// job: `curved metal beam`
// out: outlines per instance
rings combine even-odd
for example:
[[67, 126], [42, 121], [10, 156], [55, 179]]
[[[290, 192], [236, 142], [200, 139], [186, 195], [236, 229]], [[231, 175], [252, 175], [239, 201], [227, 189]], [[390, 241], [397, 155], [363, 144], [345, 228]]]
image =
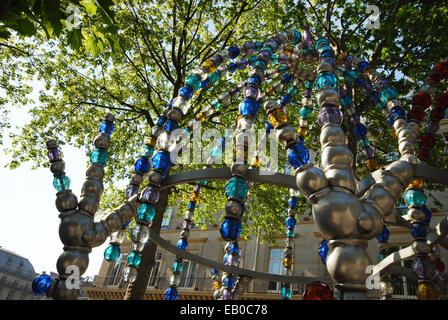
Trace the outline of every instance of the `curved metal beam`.
[[206, 266], [212, 269], [216, 269], [224, 272], [256, 279], [265, 279], [263, 280], [291, 283], [307, 283], [315, 281], [323, 281], [330, 282], [332, 279], [321, 277], [319, 278], [315, 277], [293, 276], [288, 276], [266, 273], [236, 267], [223, 264], [180, 249], [177, 246], [173, 245], [166, 240], [157, 235], [155, 232], [150, 229], [150, 240], [156, 243], [156, 244], [169, 252], [193, 262]]

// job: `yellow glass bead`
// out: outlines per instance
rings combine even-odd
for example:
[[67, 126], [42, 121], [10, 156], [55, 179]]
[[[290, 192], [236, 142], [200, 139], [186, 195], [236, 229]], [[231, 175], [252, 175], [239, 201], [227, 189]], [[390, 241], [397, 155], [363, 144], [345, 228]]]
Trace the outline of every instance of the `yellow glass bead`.
[[369, 76], [374, 72], [376, 71], [375, 68], [374, 68], [370, 66], [369, 67], [368, 66], [366, 70], [365, 68], [365, 73], [368, 77]]
[[198, 202], [200, 198], [200, 195], [197, 193], [192, 193], [190, 197], [190, 200], [194, 202]]
[[398, 136], [396, 131], [394, 129], [394, 135], [395, 139], [398, 139]]
[[220, 281], [214, 281], [213, 284], [213, 290], [215, 290], [220, 289], [222, 285]]
[[241, 117], [241, 115], [239, 115], [237, 116], [235, 121], [238, 122], [238, 121]]
[[299, 127], [297, 131], [299, 136], [302, 137], [306, 136], [308, 132], [306, 127]]
[[377, 170], [379, 166], [378, 167], [378, 163], [376, 159], [377, 158], [373, 158], [371, 159], [367, 159], [365, 165], [366, 163], [366, 168], [371, 172]]
[[274, 95], [275, 91], [272, 87], [268, 88], [266, 91], [266, 95], [270, 96]]
[[258, 167], [260, 163], [259, 157], [257, 155], [252, 162], [251, 165], [255, 167]]
[[344, 56], [342, 53], [338, 55], [336, 59], [337, 64], [339, 65], [343, 65], [343, 60]]
[[216, 69], [216, 67], [213, 61], [211, 60], [205, 60], [207, 61], [203, 62], [201, 66], [208, 70], [208, 73], [213, 73]]
[[437, 288], [434, 284], [426, 282], [422, 282], [424, 283], [419, 283], [417, 289], [417, 298], [420, 300], [440, 300], [440, 297], [439, 292]]
[[155, 137], [151, 136], [151, 137], [146, 138], [145, 144], [150, 145], [154, 147], [156, 145], [157, 139]]
[[287, 267], [292, 267], [293, 263], [293, 261], [292, 257], [285, 257], [284, 260], [284, 266]]
[[423, 187], [423, 180], [419, 178], [415, 178], [411, 183], [412, 184], [409, 184], [408, 188], [415, 188], [422, 189]]
[[205, 120], [205, 118], [204, 114], [200, 113], [196, 115], [196, 119], [199, 121], [201, 121], [201, 122]]
[[285, 112], [280, 109], [276, 109], [271, 113], [269, 114], [268, 119], [269, 122], [274, 128], [283, 123], [287, 122], [287, 117], [285, 113]]
[[287, 55], [290, 55], [292, 53], [293, 49], [293, 47], [289, 45], [288, 45], [284, 47], [283, 53]]

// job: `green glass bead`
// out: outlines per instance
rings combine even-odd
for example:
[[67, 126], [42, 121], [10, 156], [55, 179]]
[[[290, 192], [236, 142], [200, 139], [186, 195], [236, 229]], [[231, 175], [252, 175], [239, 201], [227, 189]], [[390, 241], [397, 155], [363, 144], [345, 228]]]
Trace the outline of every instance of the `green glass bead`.
[[287, 94], [292, 97], [293, 96], [299, 91], [294, 87], [292, 86], [287, 89]]
[[346, 70], [343, 75], [346, 82], [350, 84], [354, 82], [358, 77], [358, 75], [356, 71], [352, 70]]
[[178, 261], [175, 261], [172, 266], [172, 271], [175, 273], [181, 273], [183, 269], [183, 263]]
[[406, 192], [405, 197], [406, 201], [408, 206], [415, 205], [422, 206], [426, 204], [427, 197], [426, 196], [423, 192], [418, 191], [418, 190], [411, 189]]
[[294, 230], [292, 230], [288, 229], [286, 232], [286, 236], [291, 238], [295, 236], [295, 234]]
[[234, 177], [230, 179], [225, 188], [225, 193], [226, 197], [231, 198], [237, 198], [242, 200], [246, 198], [248, 190], [248, 187], [244, 179], [239, 177]]
[[131, 266], [137, 267], [140, 264], [141, 260], [141, 254], [133, 251], [133, 252], [130, 253], [128, 257], [128, 264]]
[[104, 165], [106, 165], [108, 161], [108, 154], [107, 150], [99, 148], [98, 148], [91, 153], [90, 158], [90, 162], [93, 163], [100, 163]]
[[66, 175], [62, 174], [54, 177], [53, 184], [54, 188], [58, 191], [67, 190], [71, 187], [70, 186], [71, 181]]
[[214, 109], [218, 109], [220, 108], [220, 104], [218, 100], [214, 100], [211, 104], [211, 105]]
[[279, 66], [277, 70], [282, 74], [283, 74], [287, 71], [287, 67], [284, 65], [280, 65], [282, 66]]
[[251, 55], [253, 56], [250, 56], [249, 60], [249, 64], [252, 66], [254, 65], [257, 59], [257, 56], [255, 55]]
[[299, 111], [299, 113], [302, 119], [308, 119], [310, 117], [311, 113], [311, 109], [306, 107], [302, 107]]
[[143, 203], [139, 208], [137, 213], [138, 217], [138, 219], [143, 221], [150, 222], [154, 219], [156, 213], [154, 205], [146, 203]]
[[363, 148], [366, 148], [370, 146], [370, 142], [368, 138], [365, 138], [361, 139], [359, 143], [361, 144], [359, 145]]
[[336, 88], [337, 83], [337, 79], [335, 75], [333, 73], [326, 71], [320, 73], [319, 74], [316, 79], [316, 87], [319, 91], [320, 90], [325, 87]]
[[218, 70], [215, 70], [214, 72], [208, 75], [208, 79], [210, 84], [212, 84], [218, 81], [220, 77], [220, 74]]
[[387, 254], [383, 253], [381, 253], [378, 255], [377, 262], [381, 262], [383, 259], [387, 257]]
[[271, 60], [271, 64], [277, 64], [278, 62], [278, 55], [272, 55]]
[[142, 156], [149, 158], [151, 158], [154, 152], [154, 148], [150, 145], [145, 145], [142, 150], [141, 155]]
[[286, 299], [290, 299], [292, 295], [292, 292], [290, 288], [288, 287], [282, 287], [281, 290], [281, 294], [282, 298]]
[[189, 85], [193, 88], [193, 91], [196, 91], [200, 89], [201, 87], [201, 79], [196, 75], [191, 75], [187, 78], [186, 83]]

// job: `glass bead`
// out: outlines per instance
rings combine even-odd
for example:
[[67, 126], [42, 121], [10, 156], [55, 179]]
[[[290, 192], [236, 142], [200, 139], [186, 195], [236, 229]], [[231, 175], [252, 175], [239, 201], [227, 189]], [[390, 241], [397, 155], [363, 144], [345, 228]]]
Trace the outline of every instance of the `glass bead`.
[[33, 280], [32, 285], [32, 291], [36, 294], [41, 296], [46, 295], [50, 287], [53, 280], [51, 276], [45, 274], [41, 275], [40, 275]]
[[301, 109], [300, 107], [299, 113], [302, 119], [308, 119], [310, 117], [312, 109], [311, 111], [311, 109], [306, 107], [302, 107]]
[[128, 283], [134, 283], [137, 277], [137, 269], [133, 267], [127, 266], [123, 271], [123, 280]]
[[194, 92], [192, 87], [188, 85], [187, 85], [183, 87], [179, 90], [179, 95], [183, 96], [186, 100], [190, 100]]
[[427, 256], [417, 256], [414, 262], [413, 263], [412, 268], [418, 278], [418, 279], [425, 280], [435, 280], [438, 276], [438, 272], [433, 261]]
[[305, 292], [303, 296], [303, 300], [334, 300], [333, 293], [329, 287], [324, 283], [319, 281], [315, 281], [307, 285]]
[[262, 70], [264, 70], [268, 67], [267, 66], [266, 62], [257, 58], [257, 60], [254, 65], [254, 67], [260, 66]]
[[93, 163], [100, 163], [104, 165], [106, 165], [108, 161], [108, 154], [107, 150], [100, 148], [98, 148], [91, 153], [90, 158], [90, 162]]
[[326, 260], [329, 249], [328, 245], [328, 241], [326, 240], [324, 240], [320, 242], [318, 250], [318, 254], [321, 259], [321, 260], [325, 266], [326, 263]]
[[389, 238], [390, 234], [390, 233], [386, 226], [384, 224], [382, 232], [376, 237], [380, 242], [387, 242]]
[[191, 210], [195, 210], [196, 206], [196, 202], [192, 201], [189, 201], [188, 205], [188, 209]]
[[436, 142], [435, 138], [433, 134], [425, 133], [423, 133], [420, 137], [419, 143], [421, 147], [423, 147], [429, 149], [433, 148], [436, 144]]
[[367, 128], [362, 124], [356, 124], [353, 130], [354, 134], [357, 139], [360, 139], [366, 136], [367, 134]]
[[295, 234], [294, 230], [292, 230], [288, 229], [286, 232], [286, 236], [290, 238], [292, 238], [296, 235]]
[[381, 253], [378, 255], [377, 262], [381, 262], [383, 260], [387, 257], [387, 253]]
[[372, 159], [374, 156], [375, 152], [373, 148], [371, 147], [367, 147], [362, 150], [363, 154], [366, 158], [367, 159]]
[[158, 151], [153, 157], [151, 161], [152, 161], [152, 166], [154, 169], [158, 169], [164, 172], [168, 171], [170, 169], [171, 165], [170, 153], [165, 151]]
[[437, 270], [439, 273], [443, 273], [445, 270], [445, 265], [440, 259], [436, 259], [434, 262], [435, 265]]
[[207, 87], [209, 83], [209, 79], [207, 79], [201, 82], [201, 88], [206, 88]]
[[429, 115], [430, 119], [433, 120], [439, 121], [445, 117], [445, 110], [441, 108], [438, 107], [432, 110], [431, 111]]
[[210, 59], [205, 61], [200, 65], [203, 67], [208, 70], [208, 72], [209, 74], [214, 72], [216, 70], [216, 66], [214, 62]]
[[335, 106], [326, 106], [320, 109], [318, 116], [318, 121], [321, 127], [329, 123], [335, 123], [340, 125], [342, 123], [343, 119], [343, 115], [339, 108]]
[[414, 238], [422, 238], [426, 237], [427, 233], [426, 227], [424, 225], [415, 223], [411, 226], [411, 233]]
[[237, 243], [232, 243], [229, 248], [230, 253], [235, 254], [239, 254], [240, 252], [240, 251], [239, 247]]
[[303, 127], [299, 127], [297, 130], [298, 135], [301, 137], [302, 137], [306, 136], [308, 132], [307, 128]]
[[301, 41], [302, 37], [301, 33], [299, 31], [295, 30], [292, 31], [293, 35], [292, 40], [290, 42], [291, 45], [295, 45], [299, 43]]
[[432, 103], [432, 99], [429, 93], [427, 92], [420, 92], [413, 96], [412, 101], [413, 105], [415, 105], [423, 107], [424, 109], [428, 108], [431, 104]]
[[233, 296], [233, 294], [231, 290], [226, 288], [222, 292], [222, 299], [225, 300], [232, 300]]
[[238, 59], [236, 63], [238, 69], [243, 70], [247, 68], [249, 64], [249, 60], [247, 58], [243, 57], [243, 58]]
[[253, 117], [257, 117], [256, 116], [258, 112], [259, 105], [256, 100], [249, 98], [245, 98], [241, 103], [239, 107], [240, 116], [249, 115]]
[[365, 138], [360, 139], [360, 141], [359, 142], [361, 147], [364, 148], [369, 147], [370, 145], [370, 141], [369, 139], [365, 137]]
[[130, 253], [128, 257], [128, 264], [131, 266], [137, 267], [140, 264], [141, 260], [141, 254], [137, 252], [134, 251]]
[[228, 48], [228, 52], [231, 59], [235, 59], [240, 53], [240, 51], [238, 47], [236, 46], [232, 46]]
[[220, 289], [222, 285], [222, 283], [218, 281], [214, 281], [213, 284], [212, 288], [214, 291]]
[[448, 91], [445, 91], [445, 92], [439, 95], [436, 100], [436, 105], [441, 108], [447, 109], [448, 107]]
[[287, 122], [287, 117], [284, 111], [278, 108], [276, 109], [268, 115], [268, 120], [269, 122], [274, 128], [286, 122]]
[[288, 205], [291, 207], [297, 207], [298, 205], [298, 201], [297, 197], [290, 197], [288, 201]]
[[288, 104], [291, 100], [291, 97], [288, 95], [283, 95], [281, 99], [281, 105], [284, 106]]
[[290, 299], [292, 296], [292, 292], [290, 288], [291, 287], [282, 287], [281, 290], [281, 294], [282, 298], [286, 299]]
[[424, 222], [429, 224], [429, 221], [430, 223], [432, 217], [432, 213], [426, 206], [422, 206], [422, 208], [421, 208], [425, 215], [425, 217]]
[[183, 269], [183, 263], [180, 261], [175, 261], [172, 266], [172, 271], [175, 273], [181, 273]]
[[331, 72], [325, 71], [326, 72], [321, 72], [317, 77], [316, 82], [316, 86], [318, 90], [320, 90], [325, 87], [327, 87], [336, 88], [337, 80], [337, 78]]
[[56, 161], [61, 159], [62, 154], [60, 150], [56, 148], [53, 148], [48, 150], [47, 155], [50, 161]]
[[341, 98], [341, 104], [343, 107], [347, 107], [351, 105], [352, 104], [352, 100], [349, 96], [345, 96]]
[[130, 235], [131, 241], [136, 242], [140, 242], [138, 243], [144, 244], [148, 241], [149, 237], [149, 227], [146, 225], [140, 224], [136, 224], [130, 231]]
[[432, 283], [427, 282], [423, 282], [418, 284], [417, 289], [417, 299], [420, 300], [440, 300], [440, 294], [436, 286]]
[[139, 187], [136, 185], [132, 184], [130, 185], [129, 185], [125, 192], [125, 195], [127, 199], [135, 195], [140, 193]]
[[99, 128], [99, 132], [101, 133], [105, 133], [111, 135], [114, 129], [114, 125], [112, 121], [108, 120], [104, 120], [100, 125]]
[[176, 300], [178, 299], [178, 295], [177, 290], [175, 287], [170, 287], [164, 292], [165, 300]]
[[68, 177], [64, 174], [53, 177], [54, 178], [53, 183], [54, 188], [58, 191], [67, 190], [71, 187], [70, 186], [71, 181], [69, 177]]
[[221, 225], [220, 229], [220, 233], [223, 239], [224, 239], [228, 241], [232, 241], [236, 240], [239, 236], [241, 229], [241, 225], [238, 220], [234, 219], [226, 218]]
[[151, 158], [154, 152], [154, 149], [152, 145], [148, 145], [148, 144], [144, 146], [141, 153], [141, 156], [143, 156], [147, 158]]
[[179, 128], [179, 127], [178, 123], [174, 120], [168, 119], [170, 120], [167, 120], [163, 127], [164, 130], [170, 132], [175, 130]]
[[136, 172], [140, 172], [144, 174], [149, 171], [150, 167], [150, 163], [147, 157], [142, 157], [138, 159], [137, 159], [134, 164], [134, 169]]
[[296, 227], [297, 221], [294, 217], [290, 216], [286, 219], [286, 225], [288, 228], [293, 229]]
[[423, 187], [423, 180], [420, 178], [414, 178], [412, 182], [408, 185], [408, 188], [413, 188], [422, 189]]
[[252, 86], [247, 86], [244, 91], [245, 98], [250, 98], [256, 100], [258, 99], [260, 91], [256, 88]]
[[183, 250], [187, 250], [188, 246], [188, 241], [185, 239], [184, 238], [180, 239], [177, 243], [177, 247]]
[[407, 205], [409, 206], [414, 205], [422, 206], [426, 204], [426, 195], [422, 192], [421, 192], [417, 190], [411, 189], [407, 191], [406, 192], [405, 197]]
[[220, 77], [220, 74], [218, 70], [215, 70], [213, 73], [209, 74], [208, 78], [208, 82], [209, 80], [210, 84], [212, 84], [218, 81]]
[[344, 78], [345, 82], [347, 82], [349, 84], [353, 83], [358, 77], [358, 75], [356, 71], [352, 70], [348, 70], [343, 73]]
[[418, 154], [418, 158], [421, 160], [425, 160], [425, 161], [429, 159], [430, 157], [430, 153], [428, 149], [425, 149], [423, 148], [419, 150]]
[[288, 148], [287, 157], [288, 158], [288, 162], [292, 167], [297, 168], [302, 166], [310, 162], [310, 155], [308, 149], [304, 146], [301, 144], [297, 143]]
[[143, 191], [141, 196], [141, 200], [146, 203], [149, 203], [154, 204], [158, 202], [160, 194], [159, 188], [155, 186], [151, 185], [148, 185]]
[[115, 261], [119, 258], [120, 254], [120, 246], [116, 243], [112, 243], [105, 249], [104, 253], [104, 257], [107, 261], [112, 262], [110, 261]]
[[143, 221], [150, 222], [154, 219], [156, 213], [154, 205], [146, 203], [143, 203], [139, 208], [137, 213], [138, 219]]
[[378, 163], [376, 159], [377, 158], [370, 158], [372, 159], [367, 159], [365, 163], [366, 165], [367, 170], [370, 172], [372, 172], [378, 169], [379, 167]]
[[362, 61], [358, 66], [358, 70], [363, 73], [364, 73], [367, 68], [371, 66], [370, 65], [368, 62], [364, 61]]
[[383, 89], [380, 94], [381, 96], [381, 100], [386, 103], [387, 103], [388, 100], [392, 99], [397, 97], [397, 93], [395, 89], [392, 87], [388, 87], [384, 89]]
[[190, 197], [190, 201], [198, 202], [200, 198], [200, 195], [197, 193], [192, 193]]
[[292, 75], [288, 73], [286, 73], [282, 76], [281, 81], [284, 85], [285, 84], [291, 83], [293, 79]]
[[189, 75], [191, 76], [187, 77], [186, 84], [187, 84], [192, 87], [193, 91], [194, 92], [200, 89], [202, 84], [201, 79], [198, 75]]
[[425, 118], [425, 112], [422, 108], [418, 107], [414, 107], [409, 111], [407, 115], [408, 121], [413, 120], [419, 121], [423, 121]]
[[237, 198], [242, 200], [246, 198], [248, 190], [248, 188], [247, 184], [243, 178], [238, 177], [234, 177], [229, 180], [225, 187], [225, 194], [227, 198]]
[[285, 257], [283, 263], [285, 267], [290, 268], [291, 268], [293, 264], [293, 260], [292, 257]]
[[154, 147], [156, 145], [157, 139], [156, 137], [152, 136], [147, 138], [146, 138], [145, 142], [147, 146], [148, 145]]

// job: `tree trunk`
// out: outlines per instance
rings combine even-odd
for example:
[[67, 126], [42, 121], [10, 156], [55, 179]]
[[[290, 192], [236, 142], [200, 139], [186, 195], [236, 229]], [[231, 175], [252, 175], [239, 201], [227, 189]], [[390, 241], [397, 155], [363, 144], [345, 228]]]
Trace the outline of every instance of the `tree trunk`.
[[[148, 241], [142, 252], [142, 260], [138, 270], [136, 281], [132, 284], [128, 285], [124, 299], [125, 300], [143, 300], [151, 271], [155, 264], [155, 257], [157, 246], [154, 242]], [[156, 205], [156, 215], [150, 229], [159, 235], [161, 230], [161, 226], [164, 214], [167, 207], [169, 190], [165, 190], [160, 193], [160, 198]]]

